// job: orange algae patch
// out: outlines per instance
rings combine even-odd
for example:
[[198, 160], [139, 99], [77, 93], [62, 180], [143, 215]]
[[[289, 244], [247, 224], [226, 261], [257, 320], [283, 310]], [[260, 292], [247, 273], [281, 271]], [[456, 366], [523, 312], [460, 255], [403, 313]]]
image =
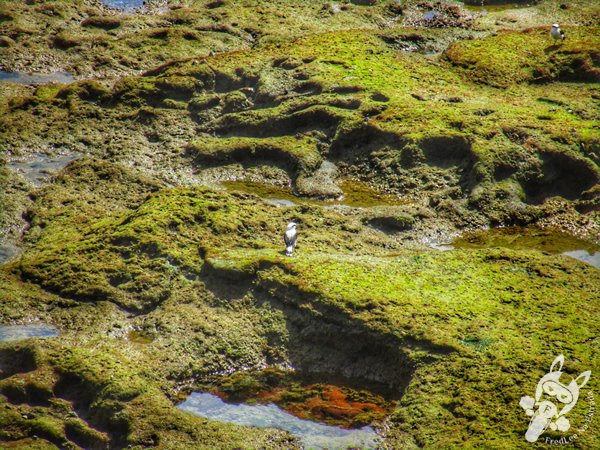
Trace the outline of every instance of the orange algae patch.
[[[389, 413], [389, 404], [387, 409], [373, 402], [366, 402], [356, 401], [351, 398], [351, 394], [336, 386], [330, 385], [312, 385], [306, 387], [309, 389], [318, 389], [319, 393], [310, 397], [303, 402], [289, 403], [283, 407], [287, 411], [301, 418], [339, 425], [345, 428], [359, 427], [377, 422], [383, 421]], [[381, 403], [386, 402], [380, 397]]]

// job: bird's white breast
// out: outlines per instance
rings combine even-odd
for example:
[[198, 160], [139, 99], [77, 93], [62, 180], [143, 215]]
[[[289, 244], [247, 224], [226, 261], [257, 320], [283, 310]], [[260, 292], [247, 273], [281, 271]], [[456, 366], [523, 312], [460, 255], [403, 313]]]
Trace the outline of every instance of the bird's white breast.
[[287, 239], [289, 240], [293, 239], [296, 235], [296, 230], [294, 229], [290, 229], [292, 230], [286, 230], [285, 234]]
[[551, 36], [556, 39], [561, 39], [561, 33], [560, 28], [554, 27], [552, 27], [550, 31]]

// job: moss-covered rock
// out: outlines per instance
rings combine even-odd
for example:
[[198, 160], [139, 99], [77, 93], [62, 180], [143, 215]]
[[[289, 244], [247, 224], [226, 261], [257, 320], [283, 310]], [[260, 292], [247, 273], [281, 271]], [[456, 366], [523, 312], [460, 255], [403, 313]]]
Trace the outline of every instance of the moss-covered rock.
[[8, 0], [0, 4], [0, 33], [7, 38], [0, 47], [3, 65], [13, 70], [67, 70], [83, 75], [116, 75], [150, 69], [169, 60], [193, 56], [204, 57], [211, 53], [229, 52], [273, 41], [280, 41], [307, 34], [350, 28], [379, 29], [381, 23], [388, 19], [389, 13], [383, 2], [357, 7], [345, 4], [339, 15], [325, 13], [327, 2], [279, 0], [268, 2], [248, 2], [237, 0], [223, 2], [217, 7], [206, 7], [215, 2], [193, 1], [184, 4], [154, 0], [148, 0], [142, 9], [124, 11], [105, 7], [102, 2], [95, 0], [69, 0], [31, 5], [15, 0]]
[[[572, 249], [597, 249], [589, 241], [600, 242], [597, 104], [597, 4], [580, 0], [560, 10], [561, 1], [547, 0], [529, 9], [491, 10], [486, 16], [466, 12], [458, 6], [425, 2], [297, 2], [195, 1], [158, 11], [151, 0], [147, 10], [124, 14], [100, 9], [97, 2], [68, 0], [37, 2], [4, 1], [0, 7], [0, 61], [7, 69], [61, 68], [84, 76], [130, 74], [118, 80], [89, 80], [32, 87], [0, 82], [0, 230], [20, 245], [23, 253], [0, 268], [0, 323], [48, 323], [61, 332], [53, 338], [0, 343], [0, 441], [12, 448], [295, 448], [299, 443], [283, 432], [241, 427], [188, 415], [175, 407], [191, 390], [205, 388], [233, 373], [223, 388], [230, 393], [261, 390], [271, 368], [291, 367], [319, 385], [308, 392], [293, 382], [277, 400], [286, 407], [308, 401], [324, 410], [328, 399], [369, 405], [352, 417], [356, 427], [371, 422], [376, 404], [365, 386], [399, 402], [385, 425], [384, 444], [391, 448], [522, 447], [529, 419], [519, 405], [558, 354], [565, 354], [567, 373], [598, 372], [597, 325], [600, 271], [561, 254], [558, 248], [511, 244], [510, 227], [489, 242], [466, 234], [463, 248], [443, 253], [425, 246], [466, 228], [535, 222], [586, 238]], [[82, 157], [34, 187], [17, 164], [38, 153], [48, 156], [76, 152]], [[299, 238], [293, 257], [284, 256], [282, 232], [289, 221], [298, 222]], [[575, 444], [583, 448], [599, 448], [596, 417]], [[559, 46], [548, 41], [547, 24], [559, 19], [569, 38]], [[574, 429], [583, 426], [590, 401], [583, 397], [569, 416]], [[433, 8], [442, 15], [434, 23], [422, 14]], [[207, 180], [223, 186], [198, 187]], [[586, 389], [599, 386], [592, 376]]]
[[201, 139], [192, 142], [188, 150], [193, 158], [201, 165], [206, 164], [214, 165], [235, 162], [241, 162], [246, 165], [256, 165], [262, 162], [269, 162], [273, 165], [282, 165], [286, 169], [295, 174], [311, 173], [317, 169], [321, 162], [321, 156], [317, 149], [316, 140], [308, 136], [289, 137], [278, 137], [262, 139], [248, 138], [212, 139]]
[[[258, 50], [216, 56], [208, 61], [175, 61], [140, 77], [123, 79], [110, 91], [96, 83], [82, 82], [61, 89], [53, 96], [52, 91], [38, 89], [33, 97], [16, 100], [1, 120], [5, 130], [1, 137], [11, 151], [19, 154], [27, 141], [30, 147], [42, 146], [40, 135], [58, 145], [117, 159], [131, 158], [143, 171], [178, 184], [195, 183], [188, 170], [240, 163], [246, 168], [265, 164], [285, 169], [300, 194], [327, 198], [339, 193], [331, 183], [317, 180], [316, 170], [324, 159], [336, 163], [342, 176], [358, 178], [371, 183], [379, 190], [420, 201], [459, 226], [487, 223], [497, 224], [528, 223], [549, 215], [543, 202], [557, 196], [567, 199], [578, 209], [589, 208], [600, 175], [592, 153], [597, 136], [591, 85], [554, 81], [550, 97], [544, 85], [516, 83], [520, 77], [506, 71], [522, 69], [499, 61], [489, 63], [512, 83], [509, 89], [500, 91], [463, 78], [464, 69], [442, 59], [433, 62], [395, 48], [386, 37], [397, 36], [397, 31], [376, 35], [362, 31], [346, 31], [305, 37], [289, 43], [266, 46]], [[529, 58], [519, 40], [538, 45], [542, 30], [533, 29], [455, 43], [447, 52], [468, 52], [469, 47], [503, 45], [507, 52]], [[592, 58], [594, 27], [579, 27], [570, 44]], [[473, 51], [471, 57], [484, 64], [488, 57], [499, 59], [502, 53], [490, 50], [489, 54]], [[17, 125], [35, 115], [36, 120], [25, 130]], [[475, 209], [484, 216], [474, 221], [465, 220], [465, 214], [475, 214]], [[556, 53], [574, 56], [565, 43]], [[514, 40], [515, 53], [504, 45]], [[541, 59], [551, 56], [540, 50]]]
[[[230, 194], [198, 188], [161, 190], [145, 198], [133, 192], [115, 198], [116, 205], [138, 200], [133, 212], [117, 208], [110, 216], [98, 214], [85, 223], [77, 219], [72, 205], [32, 210], [32, 219], [48, 221], [19, 262], [8, 266], [23, 277], [79, 302], [69, 309], [55, 308], [45, 314], [62, 327], [62, 336], [36, 346], [34, 363], [25, 376], [10, 373], [0, 387], [5, 398], [24, 402], [8, 408], [0, 417], [16, 431], [9, 438], [17, 441], [38, 434], [58, 446], [84, 439], [115, 444], [182, 446], [199, 439], [208, 446], [216, 439], [236, 445], [240, 430], [232, 426], [218, 425], [178, 412], [164, 393], [172, 395], [187, 380], [210, 381], [213, 373], [243, 367], [261, 367], [266, 363], [291, 364], [302, 371], [338, 375], [386, 386], [402, 396], [398, 407], [390, 420], [389, 445], [410, 440], [416, 445], [457, 445], [467, 439], [473, 443], [494, 441], [503, 446], [520, 445], [527, 422], [517, 402], [555, 353], [572, 354], [573, 371], [594, 368], [594, 348], [583, 343], [597, 334], [594, 318], [599, 284], [597, 269], [569, 259], [529, 250], [396, 251], [390, 254], [384, 250], [385, 241], [347, 241], [344, 220], [334, 211], [302, 206], [288, 211], [246, 194]], [[300, 222], [301, 240], [294, 259], [282, 256], [278, 225], [292, 219]], [[42, 404], [38, 422], [27, 425], [13, 417], [36, 400]], [[70, 400], [86, 423], [71, 424], [60, 399]], [[129, 341], [127, 330], [134, 328], [154, 337], [150, 342]], [[28, 303], [32, 311], [57, 302], [46, 294], [37, 296], [41, 304]], [[44, 204], [64, 188], [58, 183], [36, 201]], [[79, 166], [63, 173], [62, 180], [74, 179], [91, 162]], [[253, 431], [257, 444], [278, 446], [283, 441], [263, 441], [263, 432]], [[105, 300], [134, 311], [144, 310], [147, 314], [134, 318]], [[95, 189], [82, 190], [78, 208], [83, 208]], [[507, 430], [499, 436], [493, 421], [502, 416]], [[104, 178], [97, 181], [72, 183], [65, 186], [94, 186]], [[580, 442], [594, 446], [594, 434], [587, 434]], [[572, 413], [573, 421], [583, 421], [584, 410]], [[58, 234], [71, 229], [68, 246]], [[564, 329], [573, 335], [567, 342], [562, 338]], [[169, 294], [161, 298], [155, 289], [164, 289]], [[106, 297], [97, 297], [91, 292], [106, 292]], [[121, 174], [124, 188], [129, 179]]]
[[505, 31], [481, 40], [466, 40], [452, 44], [444, 54], [454, 65], [464, 68], [469, 79], [498, 87], [506, 87], [518, 82], [546, 82], [554, 80], [600, 82], [600, 69], [597, 62], [600, 56], [599, 52], [598, 27], [581, 27], [565, 28], [568, 39], [557, 44], [550, 35], [547, 27], [526, 30], [525, 32]]

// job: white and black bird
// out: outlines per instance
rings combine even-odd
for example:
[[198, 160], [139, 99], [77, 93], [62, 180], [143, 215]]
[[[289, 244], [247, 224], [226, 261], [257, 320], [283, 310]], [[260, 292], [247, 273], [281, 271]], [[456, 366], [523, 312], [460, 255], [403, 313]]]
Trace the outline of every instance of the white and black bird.
[[559, 25], [555, 23], [555, 24], [552, 25], [550, 32], [551, 37], [555, 40], [558, 40], [563, 41], [565, 38], [565, 33], [560, 29]]
[[293, 250], [296, 243], [297, 237], [297, 224], [294, 222], [290, 222], [287, 226], [287, 228], [284, 234], [284, 240], [286, 248], [286, 255], [290, 257], [293, 253]]

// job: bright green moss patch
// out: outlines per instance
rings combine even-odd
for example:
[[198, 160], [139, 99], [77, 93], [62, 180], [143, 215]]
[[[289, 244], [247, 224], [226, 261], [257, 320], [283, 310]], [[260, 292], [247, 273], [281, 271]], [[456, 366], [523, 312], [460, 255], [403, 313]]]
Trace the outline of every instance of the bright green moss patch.
[[72, 303], [67, 300], [61, 299], [42, 290], [37, 286], [20, 281], [2, 271], [0, 274], [0, 324], [6, 324], [19, 323], [23, 321], [39, 320], [44, 321], [48, 318], [47, 311], [54, 308], [67, 307]]
[[544, 82], [556, 80], [600, 81], [600, 71], [597, 64], [599, 56], [598, 50], [600, 43], [598, 27], [565, 27], [564, 30], [568, 38], [563, 42], [556, 43], [549, 35], [549, 31], [546, 27], [527, 30], [523, 32], [508, 31], [500, 32], [495, 36], [482, 39], [460, 41], [450, 46], [444, 54], [456, 66], [463, 67], [471, 80], [499, 87], [506, 87], [519, 82]]
[[[347, 30], [340, 32], [312, 35], [247, 51], [219, 55], [203, 60], [188, 59], [165, 64], [143, 76], [121, 79], [111, 91], [93, 82], [80, 82], [61, 89], [55, 97], [42, 91], [34, 99], [15, 97], [12, 111], [1, 118], [0, 136], [13, 152], [45, 146], [44, 141], [117, 159], [131, 158], [140, 169], [177, 185], [198, 182], [190, 174], [188, 165], [199, 171], [236, 163], [244, 168], [271, 165], [284, 169], [298, 193], [333, 198], [342, 194], [334, 182], [315, 184], [315, 173], [324, 159], [334, 163], [342, 175], [368, 182], [378, 191], [413, 200], [419, 199], [459, 226], [529, 223], [551, 214], [544, 202], [557, 196], [578, 204], [579, 211], [589, 208], [600, 176], [595, 161], [596, 126], [592, 84], [554, 80], [551, 90], [537, 84], [513, 83], [503, 91], [463, 78], [461, 69], [446, 60], [398, 49], [397, 39], [418, 42], [422, 32], [392, 30], [374, 34], [367, 31]], [[515, 55], [541, 39], [541, 28], [458, 42], [452, 49], [487, 48], [489, 41]], [[591, 55], [594, 29], [581, 27], [572, 40], [546, 54], [541, 49], [539, 57]], [[469, 57], [486, 64], [486, 58], [498, 58], [501, 52], [473, 52]], [[489, 64], [501, 71], [513, 66], [497, 61]], [[477, 210], [482, 216], [468, 220], [464, 213]], [[439, 35], [427, 30], [423, 39], [439, 39]], [[20, 125], [24, 119], [32, 125], [25, 130]], [[465, 205], [455, 204], [465, 197]], [[512, 73], [506, 79], [518, 80]], [[570, 62], [559, 63], [574, 68]]]
[[41, 100], [46, 101], [54, 99], [61, 90], [62, 89], [61, 85], [55, 84], [47, 84], [39, 86], [34, 92], [34, 95]]
[[[197, 277], [202, 268], [204, 255], [234, 245], [246, 248], [277, 248], [281, 246], [280, 223], [294, 219], [306, 221], [302, 216], [315, 218], [306, 227], [317, 227], [322, 213], [306, 207], [286, 212], [273, 205], [246, 194], [227, 194], [199, 188], [190, 189], [164, 190], [150, 197], [130, 214], [120, 214], [96, 219], [93, 223], [79, 219], [70, 208], [44, 209], [36, 213], [48, 220], [53, 216], [55, 225], [40, 229], [36, 249], [14, 264], [27, 278], [35, 280], [52, 290], [83, 301], [111, 300], [127, 308], [139, 309], [158, 304], [170, 296], [171, 289], [178, 280]], [[315, 234], [312, 246], [332, 242], [336, 236]], [[335, 213], [331, 213], [331, 224], [341, 225]], [[59, 193], [51, 190], [48, 197], [54, 197]], [[346, 244], [360, 249], [361, 243]]]
[[[334, 12], [328, 2], [314, 2], [306, 0], [279, 0], [267, 2], [250, 2], [243, 0], [230, 0], [217, 7], [207, 7], [205, 1], [188, 2], [184, 5], [173, 4], [166, 8], [159, 0], [146, 2], [147, 15], [135, 11], [124, 13], [103, 8], [100, 2], [69, 0], [29, 6], [17, 0], [3, 1], [0, 7], [0, 34], [11, 37], [2, 44], [3, 61], [7, 66], [21, 68], [26, 60], [28, 69], [44, 68], [58, 70], [72, 70], [77, 73], [87, 75], [113, 76], [152, 68], [169, 60], [193, 56], [204, 57], [211, 53], [223, 53], [268, 43], [282, 41], [307, 34], [351, 28], [379, 29], [382, 22], [396, 16], [388, 10], [384, 1], [369, 6], [345, 5], [343, 9]], [[43, 32], [50, 29], [55, 33]]]

